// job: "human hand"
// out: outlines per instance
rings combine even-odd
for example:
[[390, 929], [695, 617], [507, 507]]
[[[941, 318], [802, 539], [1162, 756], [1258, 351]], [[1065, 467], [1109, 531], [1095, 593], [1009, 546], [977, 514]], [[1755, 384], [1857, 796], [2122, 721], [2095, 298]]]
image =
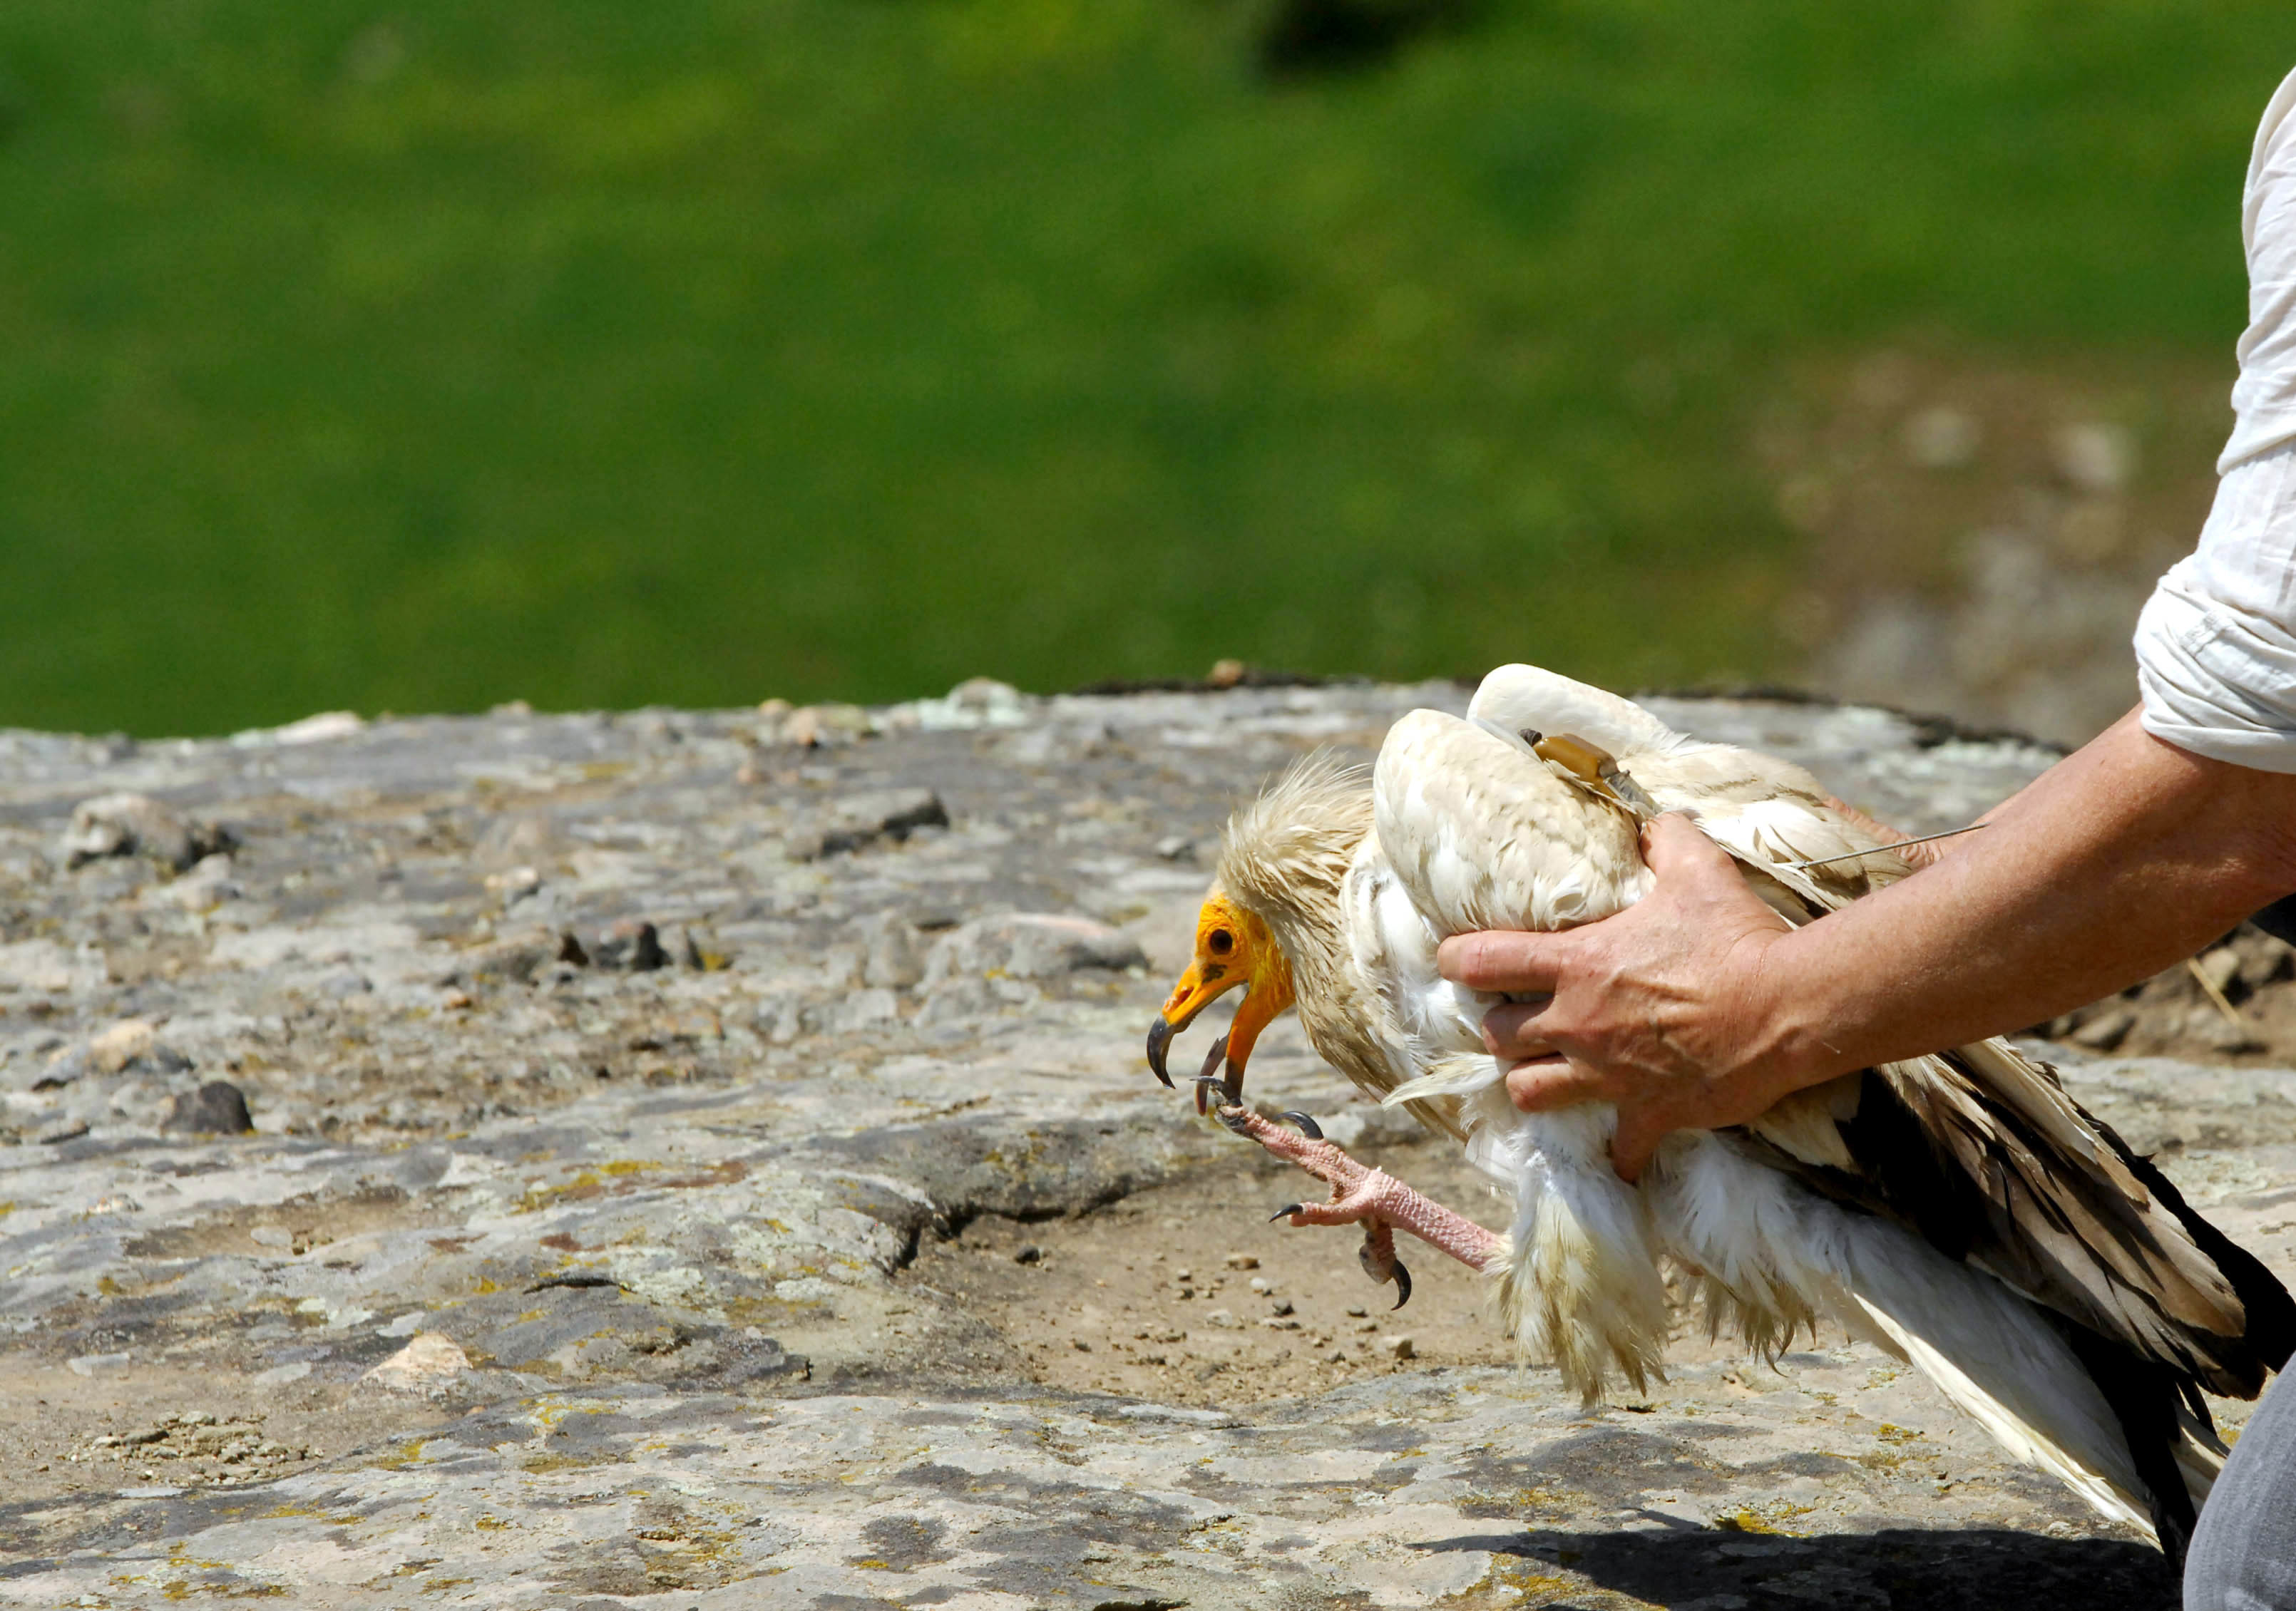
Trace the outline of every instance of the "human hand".
[[1559, 933], [1495, 931], [1452, 936], [1441, 945], [1438, 961], [1444, 977], [1474, 988], [1546, 996], [1544, 1001], [1502, 1004], [1484, 1018], [1485, 1041], [1494, 1055], [1518, 1059], [1505, 1083], [1519, 1108], [1536, 1112], [1590, 1100], [1613, 1101], [1620, 1111], [1611, 1158], [1621, 1177], [1635, 1180], [1660, 1141], [1671, 1131], [1738, 1124], [1762, 1112], [1794, 1084], [1775, 1059], [1775, 1032], [1760, 1008], [1764, 956], [1791, 928], [1748, 889], [1733, 860], [1680, 814], [1669, 814], [1644, 827], [1643, 853], [1656, 879], [1651, 892], [1629, 909], [1598, 922]]

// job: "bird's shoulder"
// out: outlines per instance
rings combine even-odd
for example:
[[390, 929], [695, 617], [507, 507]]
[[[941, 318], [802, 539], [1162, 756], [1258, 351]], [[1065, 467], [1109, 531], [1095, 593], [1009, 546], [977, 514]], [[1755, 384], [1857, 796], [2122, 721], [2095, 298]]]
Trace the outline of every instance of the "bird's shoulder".
[[1631, 903], [1648, 885], [1632, 820], [1565, 783], [1546, 764], [1480, 725], [1438, 711], [1411, 712], [1391, 728], [1374, 769], [1374, 828], [1387, 860], [1416, 907], [1445, 935], [1476, 928], [1556, 928], [1604, 916]]
[[[1686, 742], [1670, 749], [1631, 755], [1622, 764], [1661, 810], [1690, 812], [1703, 831], [1742, 862], [1769, 869], [1820, 910], [1832, 910], [1906, 876], [1910, 869], [1870, 827], [1853, 817], [1806, 768], [1781, 758], [1729, 745]], [[1803, 869], [1799, 864], [1812, 861], [1827, 865]]]

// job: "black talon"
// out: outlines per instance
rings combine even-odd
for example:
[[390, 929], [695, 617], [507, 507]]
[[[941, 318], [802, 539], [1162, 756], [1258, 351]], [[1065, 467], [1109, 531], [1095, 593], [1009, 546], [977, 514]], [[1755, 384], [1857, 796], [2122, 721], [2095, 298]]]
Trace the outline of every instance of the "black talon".
[[1286, 1111], [1281, 1116], [1293, 1124], [1307, 1139], [1320, 1141], [1324, 1139], [1324, 1133], [1316, 1121], [1308, 1115], [1297, 1111]]
[[1268, 1223], [1272, 1223], [1303, 1212], [1303, 1205], [1295, 1203], [1279, 1209], [1270, 1219]]
[[1409, 1301], [1413, 1291], [1412, 1280], [1407, 1269], [1399, 1259], [1392, 1262], [1393, 1278], [1398, 1288], [1398, 1296], [1392, 1308], [1398, 1311]]
[[1168, 1070], [1166, 1051], [1168, 1043], [1175, 1031], [1169, 1023], [1160, 1018], [1152, 1026], [1146, 1039], [1146, 1058], [1152, 1073], [1167, 1089], [1176, 1089]]
[[[1228, 1041], [1226, 1035], [1221, 1035], [1212, 1045], [1199, 1073], [1196, 1076], [1195, 1100], [1199, 1116], [1206, 1111], [1206, 1081], [1222, 1084], [1214, 1073], [1226, 1055]], [[1238, 1093], [1231, 1090], [1226, 1092], [1232, 1101]]]
[[1200, 1076], [1194, 1085], [1199, 1115], [1207, 1112], [1208, 1100], [1217, 1092], [1219, 1100], [1212, 1106], [1211, 1116], [1234, 1133], [1249, 1138], [1251, 1133], [1250, 1124], [1250, 1113], [1230, 1097], [1227, 1088], [1219, 1079], [1210, 1076]]

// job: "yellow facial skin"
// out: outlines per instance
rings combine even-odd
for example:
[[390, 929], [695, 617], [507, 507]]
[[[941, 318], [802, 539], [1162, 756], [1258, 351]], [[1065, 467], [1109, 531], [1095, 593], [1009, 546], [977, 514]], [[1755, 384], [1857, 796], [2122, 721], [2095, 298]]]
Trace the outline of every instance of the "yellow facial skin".
[[1164, 1053], [1170, 1037], [1187, 1026], [1214, 998], [1241, 984], [1247, 988], [1226, 1035], [1214, 1046], [1202, 1072], [1208, 1077], [1226, 1055], [1230, 1100], [1241, 1091], [1242, 1075], [1253, 1046], [1265, 1026], [1294, 1002], [1289, 964], [1259, 920], [1217, 891], [1206, 899], [1199, 915], [1193, 961], [1175, 986], [1148, 1036], [1147, 1053], [1152, 1068], [1168, 1087], [1171, 1084]]

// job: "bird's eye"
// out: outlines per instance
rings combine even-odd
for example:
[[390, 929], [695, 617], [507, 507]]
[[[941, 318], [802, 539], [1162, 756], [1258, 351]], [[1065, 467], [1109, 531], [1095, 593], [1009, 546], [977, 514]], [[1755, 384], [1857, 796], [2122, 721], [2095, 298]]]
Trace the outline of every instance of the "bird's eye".
[[1209, 948], [1215, 956], [1225, 956], [1230, 953], [1234, 947], [1234, 937], [1226, 929], [1219, 928], [1212, 931], [1208, 938]]

